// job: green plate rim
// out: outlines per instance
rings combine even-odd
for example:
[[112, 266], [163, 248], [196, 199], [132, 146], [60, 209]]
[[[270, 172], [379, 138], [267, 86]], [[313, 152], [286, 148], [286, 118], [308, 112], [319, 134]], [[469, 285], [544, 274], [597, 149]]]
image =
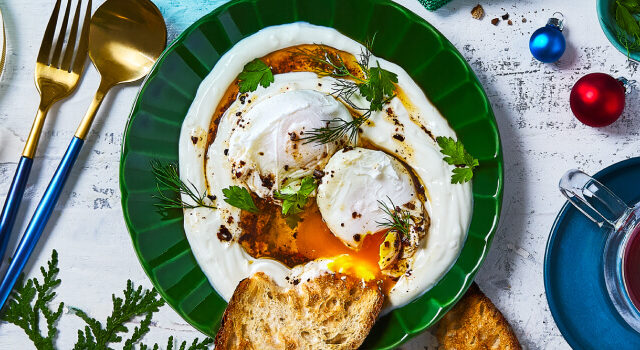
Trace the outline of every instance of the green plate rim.
[[[498, 170], [496, 194], [491, 197], [496, 198], [496, 209], [490, 229], [483, 237], [485, 243], [478, 259], [468, 273], [464, 272], [464, 282], [454, 291], [455, 295], [448, 299], [445, 305], [438, 305], [439, 309], [434, 317], [429, 321], [411, 331], [403, 328], [405, 334], [389, 342], [378, 349], [390, 349], [395, 348], [434, 324], [452, 307], [459, 301], [471, 284], [476, 274], [487, 255], [499, 223], [502, 207], [504, 180], [504, 168], [502, 146], [498, 126], [490, 102], [475, 73], [457, 49], [438, 30], [425, 20], [401, 5], [387, 0], [361, 0], [369, 2], [373, 6], [377, 4], [389, 5], [404, 13], [411, 21], [420, 23], [435, 33], [443, 46], [464, 62], [468, 72], [469, 77], [468, 81], [479, 88], [486, 105], [488, 120], [497, 135], [496, 153], [493, 159]], [[122, 199], [121, 204], [126, 225], [131, 237], [135, 252], [143, 268], [153, 285], [167, 302], [178, 314], [195, 328], [205, 334], [215, 335], [215, 332], [197, 323], [179, 309], [176, 302], [175, 306], [171, 301], [173, 300], [160, 285], [157, 279], [153, 276], [152, 269], [142, 255], [139, 244], [136, 239], [137, 233], [132, 224], [127, 201], [129, 197], [129, 190], [125, 184], [125, 167], [128, 151], [130, 127], [140, 109], [141, 102], [150, 82], [158, 73], [166, 58], [173, 52], [197, 29], [204, 23], [239, 4], [260, 2], [262, 0], [233, 0], [218, 7], [192, 24], [173, 41], [162, 54], [153, 67], [150, 74], [146, 77], [138, 93], [126, 124], [121, 151], [119, 179]], [[430, 291], [436, 290], [442, 281], [457, 264], [464, 250], [464, 245], [463, 250], [450, 269]], [[423, 295], [416, 300], [423, 299], [427, 295]], [[266, 27], [259, 23], [260, 29]], [[411, 303], [402, 308], [410, 307]], [[469, 231], [473, 224], [473, 219]]]

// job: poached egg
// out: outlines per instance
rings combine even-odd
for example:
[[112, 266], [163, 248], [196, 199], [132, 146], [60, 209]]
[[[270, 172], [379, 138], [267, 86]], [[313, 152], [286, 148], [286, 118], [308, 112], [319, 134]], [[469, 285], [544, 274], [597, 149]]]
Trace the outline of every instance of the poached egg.
[[379, 201], [383, 202], [390, 207], [409, 205], [412, 209], [422, 208], [422, 202], [418, 199], [413, 180], [407, 169], [398, 160], [382, 151], [362, 148], [346, 148], [334, 154], [329, 161], [324, 170], [325, 174], [318, 188], [317, 203], [323, 218], [329, 228], [344, 244], [353, 249], [359, 250], [365, 237], [383, 230], [379, 223], [388, 219], [388, 215], [384, 212]]
[[280, 93], [256, 102], [246, 113], [238, 112], [237, 126], [229, 139], [229, 157], [232, 164], [232, 175], [245, 180], [248, 188], [263, 198], [272, 196], [275, 190], [313, 174], [314, 170], [321, 170], [338, 147], [349, 141], [346, 135], [340, 140], [324, 144], [304, 141], [304, 132], [323, 127], [336, 118], [351, 122], [352, 117], [347, 108], [333, 97], [325, 93], [313, 90], [294, 90]]

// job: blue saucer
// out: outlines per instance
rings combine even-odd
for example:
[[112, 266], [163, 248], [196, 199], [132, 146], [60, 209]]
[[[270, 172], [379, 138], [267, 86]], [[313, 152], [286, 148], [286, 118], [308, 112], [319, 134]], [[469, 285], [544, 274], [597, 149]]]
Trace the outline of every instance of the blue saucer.
[[[640, 349], [640, 334], [631, 329], [618, 314], [610, 300], [605, 285], [602, 264], [604, 247], [606, 239], [605, 232], [575, 209], [568, 201], [560, 211], [553, 226], [546, 249], [544, 269], [544, 278], [546, 294], [550, 310], [558, 327], [566, 340], [575, 349], [613, 349], [617, 350]], [[633, 204], [640, 201], [640, 156], [614, 164], [592, 176], [609, 188], [628, 204]]]

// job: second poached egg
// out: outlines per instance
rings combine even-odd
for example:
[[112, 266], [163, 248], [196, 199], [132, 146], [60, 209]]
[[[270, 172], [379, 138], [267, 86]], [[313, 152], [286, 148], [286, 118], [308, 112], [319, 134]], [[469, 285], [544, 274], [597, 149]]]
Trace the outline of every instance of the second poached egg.
[[379, 201], [383, 201], [390, 207], [389, 199], [394, 205], [401, 206], [411, 202], [414, 208], [422, 208], [422, 204], [417, 195], [413, 180], [409, 172], [399, 161], [382, 151], [359, 148], [350, 149], [346, 148], [334, 154], [324, 169], [325, 174], [318, 188], [317, 203], [323, 218], [330, 230], [348, 247], [358, 250], [362, 244], [365, 236], [384, 230], [378, 223], [389, 219], [381, 208]]

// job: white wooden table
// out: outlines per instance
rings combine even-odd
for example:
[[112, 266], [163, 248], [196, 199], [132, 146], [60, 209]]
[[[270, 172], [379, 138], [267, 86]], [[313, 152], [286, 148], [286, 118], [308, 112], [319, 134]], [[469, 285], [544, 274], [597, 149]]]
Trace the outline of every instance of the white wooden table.
[[[640, 108], [637, 90], [630, 95], [623, 119], [608, 128], [594, 129], [576, 122], [569, 109], [568, 96], [573, 83], [586, 73], [598, 71], [638, 80], [637, 65], [631, 64], [608, 43], [598, 24], [594, 0], [551, 1], [481, 1], [487, 14], [482, 21], [472, 20], [470, 10], [477, 1], [455, 0], [434, 14], [424, 10], [416, 0], [400, 0], [403, 4], [425, 18], [446, 35], [471, 64], [490, 98], [500, 129], [504, 150], [506, 183], [501, 223], [490, 252], [476, 279], [483, 290], [505, 314], [525, 347], [531, 349], [568, 349], [551, 316], [545, 297], [542, 274], [545, 245], [552, 222], [563, 201], [555, 184], [566, 169], [576, 166], [592, 173], [614, 162], [638, 155], [640, 120], [635, 115]], [[37, 267], [45, 263], [54, 247], [59, 252], [62, 284], [57, 290], [60, 300], [88, 311], [93, 316], [104, 320], [111, 309], [111, 293], [120, 293], [129, 277], [136, 285], [151, 286], [134, 253], [122, 216], [118, 183], [120, 151], [123, 129], [139, 85], [130, 85], [115, 90], [106, 100], [59, 204], [26, 272], [31, 276], [38, 274]], [[5, 197], [38, 103], [38, 97], [33, 81], [35, 58], [54, 0], [0, 0], [7, 27], [8, 53], [5, 71], [0, 81], [0, 199]], [[30, 216], [67, 146], [98, 84], [98, 76], [91, 66], [77, 92], [67, 101], [54, 107], [45, 128], [20, 217]], [[567, 51], [558, 64], [541, 64], [533, 59], [528, 50], [528, 38], [556, 10], [566, 15]], [[202, 0], [155, 0], [164, 12], [172, 39], [189, 24], [221, 2]], [[146, 341], [164, 343], [169, 335], [188, 340], [201, 335], [166, 305], [156, 317]], [[21, 330], [13, 325], [0, 323], [0, 349], [28, 349], [34, 347]], [[59, 349], [69, 349], [76, 342], [76, 331], [83, 323], [73, 315], [64, 314], [60, 323]], [[405, 344], [402, 349], [434, 349], [431, 335], [426, 333]], [[508, 12], [514, 24], [510, 26], [504, 21], [494, 27], [489, 21]], [[26, 224], [18, 225], [14, 233], [22, 232]]]

